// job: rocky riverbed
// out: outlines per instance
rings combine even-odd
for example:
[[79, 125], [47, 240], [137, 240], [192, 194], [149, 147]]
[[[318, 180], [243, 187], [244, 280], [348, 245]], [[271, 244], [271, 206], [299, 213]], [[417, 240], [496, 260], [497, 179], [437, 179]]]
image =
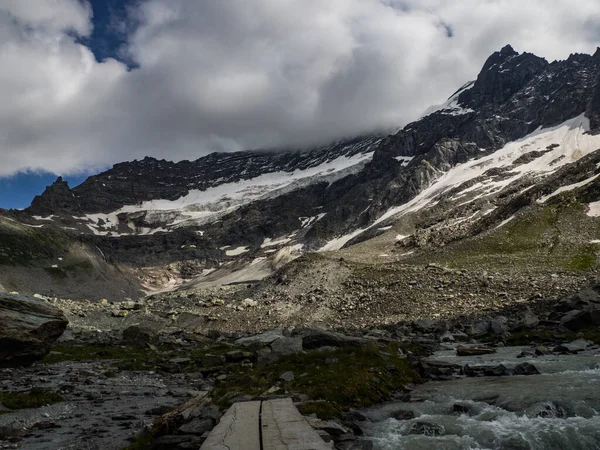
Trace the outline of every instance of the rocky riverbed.
[[[569, 366], [578, 371], [583, 357], [589, 365], [596, 359], [600, 342], [600, 286], [593, 286], [574, 295], [543, 304], [513, 305], [496, 313], [443, 319], [422, 319], [359, 329], [326, 330], [315, 328], [272, 329], [260, 334], [189, 330], [169, 326], [152, 328], [149, 323], [131, 324], [119, 331], [112, 328], [103, 333], [100, 320], [96, 331], [72, 327], [48, 356], [31, 367], [3, 369], [0, 373], [0, 446], [7, 448], [46, 449], [106, 449], [135, 448], [182, 449], [197, 448], [223, 412], [232, 402], [289, 395], [325, 438], [341, 449], [384, 448], [379, 420], [356, 411], [393, 400], [428, 405], [428, 386], [449, 382], [479, 392], [486, 382], [518, 387], [522, 376], [548, 371], [546, 361], [559, 361], [566, 369], [561, 377], [568, 377]], [[415, 417], [399, 416], [395, 420], [408, 420], [412, 425], [399, 425], [392, 434], [399, 436], [437, 434], [435, 424], [416, 424], [426, 412], [415, 413]], [[113, 319], [124, 320], [142, 310], [134, 302], [121, 304], [100, 303], [98, 307], [109, 310]], [[555, 404], [563, 404], [560, 393], [556, 393]], [[446, 435], [454, 429], [442, 424]], [[61, 303], [47, 298], [47, 304]]]
[[527, 305], [542, 318], [547, 312], [547, 306], [592, 283], [597, 275], [593, 272], [514, 271], [509, 268], [499, 271], [454, 269], [434, 264], [403, 266], [398, 264], [371, 266], [310, 255], [259, 284], [244, 284], [175, 292], [122, 302], [75, 300], [38, 296], [63, 311], [69, 321], [69, 327], [63, 338], [118, 343], [124, 329], [137, 323], [164, 334], [184, 330], [189, 334], [205, 334], [210, 330], [228, 333], [257, 333], [265, 330], [320, 326], [337, 329], [361, 330], [423, 319], [454, 320], [477, 313], [482, 316], [500, 315], [508, 309], [521, 310]]

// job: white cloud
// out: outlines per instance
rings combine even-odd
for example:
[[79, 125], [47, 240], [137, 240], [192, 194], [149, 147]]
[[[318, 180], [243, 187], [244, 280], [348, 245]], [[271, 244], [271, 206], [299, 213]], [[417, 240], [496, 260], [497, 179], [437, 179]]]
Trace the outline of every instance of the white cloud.
[[563, 59], [573, 52], [593, 52], [600, 37], [600, 1], [578, 0], [576, 9], [569, 0], [327, 0], [232, 0], [228, 1], [146, 0], [132, 12], [140, 25], [129, 38], [129, 56], [141, 66], [132, 72], [115, 60], [97, 63], [89, 49], [75, 42], [72, 32], [88, 36], [92, 27], [90, 7], [77, 0], [38, 0], [34, 9], [29, 1], [0, 0], [0, 142], [0, 176], [23, 170], [47, 170], [64, 173], [93, 169], [115, 162], [149, 155], [171, 159], [192, 159], [215, 150], [310, 144], [383, 127], [397, 127], [415, 118], [431, 104], [440, 103], [463, 83], [475, 77], [488, 55], [510, 42], [518, 51], [529, 51], [551, 59]]
[[29, 27], [42, 28], [49, 32], [74, 31], [82, 36], [88, 35], [91, 30], [91, 8], [88, 3], [83, 3], [77, 0], [42, 0], [33, 2], [29, 0], [0, 0], [0, 10], [5, 16], [9, 16], [21, 24]]

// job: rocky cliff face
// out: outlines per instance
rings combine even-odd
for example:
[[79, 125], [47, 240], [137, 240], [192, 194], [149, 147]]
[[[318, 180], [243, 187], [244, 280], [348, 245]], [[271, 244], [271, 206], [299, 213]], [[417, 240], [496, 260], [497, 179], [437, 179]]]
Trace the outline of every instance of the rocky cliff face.
[[[258, 151], [208, 155], [195, 161], [170, 162], [151, 158], [119, 164], [70, 190], [61, 179], [33, 201], [27, 213], [39, 216], [55, 215], [52, 221], [30, 222], [36, 226], [57, 226], [74, 230], [79, 239], [97, 247], [110, 259], [132, 267], [176, 265], [175, 272], [186, 271], [186, 278], [226, 276], [241, 270], [245, 275], [226, 279], [235, 282], [263, 277], [279, 264], [309, 250], [333, 250], [380, 234], [400, 220], [406, 222], [411, 235], [442, 217], [454, 216], [462, 228], [487, 216], [502, 219], [498, 213], [523, 190], [537, 184], [600, 148], [596, 135], [600, 127], [600, 50], [594, 56], [576, 54], [563, 61], [550, 62], [529, 53], [518, 53], [508, 45], [488, 58], [476, 80], [465, 85], [443, 104], [394, 134], [360, 137], [317, 149], [302, 151]], [[556, 188], [561, 187], [561, 178], [555, 178]]]

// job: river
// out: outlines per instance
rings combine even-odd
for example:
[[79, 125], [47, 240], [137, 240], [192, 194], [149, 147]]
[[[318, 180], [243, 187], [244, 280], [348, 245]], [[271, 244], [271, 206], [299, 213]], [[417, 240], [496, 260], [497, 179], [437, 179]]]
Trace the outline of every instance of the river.
[[[553, 355], [525, 358], [517, 358], [521, 351], [531, 349], [522, 347], [499, 348], [496, 354], [476, 357], [457, 357], [453, 349], [436, 352], [431, 359], [464, 365], [503, 364], [509, 369], [523, 362], [531, 362], [540, 371], [541, 375], [470, 378], [431, 382], [419, 386], [411, 393], [411, 401], [391, 403], [367, 410], [364, 414], [373, 421], [365, 426], [366, 436], [373, 441], [375, 450], [600, 450], [600, 349], [596, 346], [574, 355]], [[409, 420], [397, 420], [389, 416], [398, 411], [413, 412], [415, 417]], [[413, 434], [417, 428], [426, 429], [429, 435]]]

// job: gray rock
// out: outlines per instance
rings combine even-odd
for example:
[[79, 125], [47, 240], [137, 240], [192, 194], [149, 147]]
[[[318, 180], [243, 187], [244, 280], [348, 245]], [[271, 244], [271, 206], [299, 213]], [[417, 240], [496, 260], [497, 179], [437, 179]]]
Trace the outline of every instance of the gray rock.
[[190, 358], [174, 358], [168, 361], [171, 363], [177, 365], [183, 365], [188, 364], [192, 361], [191, 360]]
[[293, 381], [295, 378], [294, 374], [292, 371], [288, 371], [288, 372], [283, 373], [279, 378], [284, 381], [289, 382]]
[[508, 319], [503, 316], [497, 316], [490, 321], [490, 328], [493, 333], [499, 335], [503, 335], [508, 334], [509, 330], [508, 323]]
[[540, 373], [536, 367], [533, 364], [525, 362], [518, 365], [514, 368], [513, 373], [515, 375], [527, 375], [525, 376], [534, 375], [539, 375]]
[[481, 321], [475, 323], [471, 325], [470, 329], [467, 332], [468, 335], [475, 336], [481, 336], [490, 332], [491, 330], [491, 326], [489, 321]]
[[440, 336], [440, 342], [453, 342], [456, 340], [454, 336], [450, 331], [446, 331], [445, 333]]
[[13, 366], [28, 365], [42, 358], [49, 352], [51, 347], [66, 329], [68, 322], [62, 311], [38, 299], [29, 296], [0, 293], [0, 366], [8, 367]]
[[302, 338], [296, 337], [295, 338], [289, 337], [282, 337], [276, 339], [270, 343], [270, 347], [274, 353], [281, 355], [289, 355], [301, 353], [303, 352], [303, 342]]
[[448, 330], [448, 324], [444, 321], [433, 320], [429, 319], [422, 319], [414, 322], [413, 326], [418, 332], [425, 333], [442, 333]]
[[204, 407], [200, 410], [199, 415], [200, 418], [213, 420], [212, 421], [214, 425], [215, 424], [221, 419], [222, 415], [219, 409], [216, 405], [211, 405]]
[[205, 432], [213, 430], [214, 425], [213, 420], [209, 418], [196, 418], [178, 428], [178, 433], [181, 434], [195, 435], [202, 436]]
[[283, 337], [282, 330], [271, 330], [260, 334], [252, 336], [241, 338], [235, 341], [235, 345], [240, 345], [246, 347], [251, 347], [255, 348], [270, 344], [274, 341]]
[[225, 364], [226, 360], [225, 356], [221, 355], [217, 355], [207, 354], [203, 356], [200, 359], [202, 366], [207, 367], [211, 367], [218, 366], [224, 364]]
[[568, 417], [568, 413], [566, 409], [554, 402], [549, 402], [541, 407], [540, 411], [536, 415], [539, 417], [557, 419], [562, 419]]
[[536, 356], [540, 356], [549, 355], [552, 353], [550, 349], [548, 347], [541, 345], [537, 345], [533, 350], [533, 351]]
[[138, 325], [133, 325], [124, 329], [122, 335], [122, 340], [123, 344], [136, 346], [139, 347], [145, 347], [149, 345], [157, 342], [158, 338], [157, 333], [149, 328]]
[[263, 366], [274, 363], [280, 359], [280, 355], [272, 351], [270, 347], [265, 347], [257, 350], [257, 362], [259, 366]]
[[469, 405], [461, 404], [462, 403], [457, 403], [453, 405], [453, 412], [460, 414], [465, 414], [469, 413], [471, 409]]
[[431, 380], [447, 380], [452, 379], [459, 375], [462, 368], [460, 365], [442, 361], [426, 360], [420, 360], [418, 368], [420, 373], [423, 378]]
[[506, 367], [502, 364], [498, 365], [479, 365], [473, 366], [466, 364], [463, 369], [463, 373], [468, 377], [498, 376], [507, 376], [511, 374]]
[[303, 330], [302, 345], [305, 350], [315, 349], [328, 346], [333, 347], [365, 346], [369, 346], [376, 345], [371, 340], [344, 335], [340, 333], [330, 331], [314, 329], [310, 329], [308, 330]]
[[323, 430], [327, 432], [332, 438], [335, 442], [354, 439], [354, 435], [352, 431], [338, 422], [333, 420], [327, 421], [316, 418], [309, 417], [305, 417], [305, 418], [314, 430]]
[[332, 438], [331, 435], [324, 430], [315, 430], [322, 440], [327, 443], [332, 442]]
[[577, 352], [584, 351], [589, 347], [593, 345], [594, 345], [594, 343], [590, 341], [582, 339], [580, 339], [564, 344], [561, 345], [566, 348], [571, 352]]
[[119, 307], [123, 310], [131, 310], [140, 309], [140, 305], [137, 303], [133, 301], [124, 301], [119, 304]]
[[574, 331], [578, 331], [589, 328], [600, 326], [600, 309], [591, 308], [584, 310], [577, 310], [571, 311], [563, 316], [561, 320], [562, 325]]
[[400, 410], [392, 412], [391, 417], [397, 420], [403, 421], [407, 420], [411, 420], [415, 418], [415, 414], [413, 411], [407, 410]]
[[522, 326], [523, 326], [527, 328], [532, 328], [538, 325], [539, 323], [539, 318], [532, 312], [530, 308], [527, 308], [525, 312], [524, 312], [522, 316], [521, 321]]

